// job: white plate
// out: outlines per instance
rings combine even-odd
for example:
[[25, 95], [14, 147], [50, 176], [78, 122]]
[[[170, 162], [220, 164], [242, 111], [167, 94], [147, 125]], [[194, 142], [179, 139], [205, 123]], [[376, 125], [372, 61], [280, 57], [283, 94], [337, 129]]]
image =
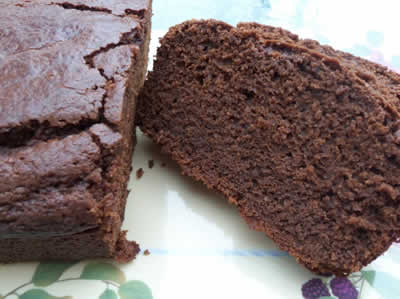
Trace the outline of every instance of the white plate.
[[[317, 277], [296, 263], [294, 259], [278, 249], [264, 234], [250, 230], [233, 207], [223, 198], [209, 191], [199, 183], [180, 175], [180, 171], [176, 164], [161, 154], [159, 148], [138, 132], [138, 144], [136, 148], [129, 187], [132, 191], [129, 196], [124, 227], [129, 230], [128, 238], [139, 242], [142, 249], [150, 249], [150, 256], [139, 255], [135, 261], [126, 265], [116, 265], [108, 261], [85, 261], [75, 265], [29, 263], [10, 265], [0, 265], [0, 297], [28, 299], [48, 299], [67, 296], [75, 298], [128, 299], [170, 298], [177, 299], [203, 299], [207, 298], [252, 299], [264, 298], [281, 299], [317, 299], [318, 295], [305, 297], [313, 286], [332, 298], [346, 299], [365, 298], [396, 299], [400, 297], [400, 245], [395, 245], [385, 254], [359, 273], [354, 274], [344, 281], [338, 281], [332, 277]], [[400, 50], [398, 36], [400, 3], [394, 1], [385, 6], [376, 2], [363, 1], [261, 0], [204, 0], [200, 1], [176, 0], [154, 0], [153, 36], [151, 56], [155, 54], [158, 38], [164, 35], [169, 26], [191, 18], [216, 18], [235, 24], [239, 21], [255, 21], [266, 24], [281, 26], [305, 37], [309, 37], [400, 70]], [[136, 172], [141, 167], [145, 172], [140, 180], [136, 180]], [[346, 283], [349, 296], [334, 296], [345, 291]], [[149, 170], [148, 160], [155, 160], [155, 166]]]

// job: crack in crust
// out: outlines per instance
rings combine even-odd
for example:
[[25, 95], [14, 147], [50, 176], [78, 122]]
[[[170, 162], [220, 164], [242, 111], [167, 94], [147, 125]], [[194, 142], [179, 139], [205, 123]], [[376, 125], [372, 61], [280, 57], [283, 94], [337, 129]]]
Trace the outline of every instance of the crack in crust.
[[96, 67], [94, 60], [97, 55], [104, 53], [121, 46], [134, 44], [139, 46], [143, 41], [143, 34], [140, 33], [135, 26], [131, 31], [123, 33], [118, 43], [113, 43], [109, 44], [104, 47], [95, 50], [91, 53], [85, 56], [84, 59], [85, 63], [89, 66], [89, 68], [97, 69], [99, 73], [106, 81], [106, 85], [100, 87], [105, 90], [102, 99], [102, 104], [99, 110], [100, 123], [103, 123], [110, 127], [113, 131], [117, 131], [114, 124], [108, 121], [105, 115], [105, 109], [106, 101], [109, 96], [109, 88], [110, 90], [115, 82], [114, 77], [110, 77], [105, 74], [104, 69]]
[[[87, 65], [92, 68], [95, 68], [94, 58], [101, 53], [104, 53], [112, 49], [114, 49], [120, 46], [125, 45], [133, 44], [140, 45], [143, 41], [142, 34], [136, 29], [138, 28], [135, 28], [131, 30], [131, 31], [123, 33], [119, 42], [117, 43], [113, 43], [109, 44], [104, 47], [95, 50], [91, 53], [85, 56], [84, 59]], [[102, 76], [108, 79], [103, 72]]]
[[109, 14], [120, 17], [121, 17], [135, 16], [142, 20], [145, 16], [145, 10], [141, 10], [125, 9], [125, 13], [123, 14], [113, 14], [111, 10], [106, 8], [93, 6], [89, 6], [84, 4], [73, 4], [68, 2], [58, 3], [53, 2], [49, 5], [55, 5], [63, 7], [65, 9], [73, 9], [83, 11], [101, 12]]
[[[73, 124], [60, 128], [56, 127], [51, 129], [46, 123], [42, 124], [37, 121], [31, 121], [29, 125], [24, 127], [16, 127], [4, 133], [0, 133], [0, 146], [12, 148], [29, 144], [32, 140], [37, 141], [46, 141], [52, 138], [62, 138], [70, 134], [85, 131], [94, 124], [103, 123], [110, 127], [114, 131], [118, 131], [115, 125], [105, 118], [105, 109], [106, 101], [109, 96], [109, 92], [115, 82], [114, 77], [107, 76], [102, 68], [96, 67], [94, 60], [99, 54], [106, 53], [111, 50], [126, 45], [135, 45], [140, 46], [143, 42], [143, 38], [146, 33], [139, 24], [129, 32], [122, 33], [118, 43], [111, 43], [93, 51], [89, 54], [83, 57], [84, 61], [89, 68], [96, 69], [99, 73], [106, 81], [105, 85], [90, 87], [94, 90], [100, 88], [104, 90], [100, 106], [98, 112], [99, 117], [95, 120], [87, 119], [83, 119], [77, 124]], [[62, 4], [54, 3], [56, 5], [62, 6], [67, 9], [72, 8], [82, 10], [89, 10], [105, 12], [112, 12], [110, 10], [101, 8], [94, 8], [83, 5], [78, 6], [69, 4], [64, 7]]]

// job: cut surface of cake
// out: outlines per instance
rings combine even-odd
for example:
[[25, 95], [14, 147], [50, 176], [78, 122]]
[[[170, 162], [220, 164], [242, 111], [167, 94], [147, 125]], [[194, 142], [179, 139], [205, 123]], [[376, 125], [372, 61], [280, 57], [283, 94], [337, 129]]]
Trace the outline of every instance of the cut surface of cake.
[[77, 1], [0, 1], [0, 254], [0, 263], [40, 260], [78, 260], [86, 258], [110, 257], [122, 262], [132, 260], [140, 249], [136, 243], [127, 241], [121, 229], [128, 190], [127, 185], [131, 169], [132, 154], [135, 142], [134, 120], [136, 98], [143, 83], [146, 71], [151, 20], [151, 0]]
[[301, 40], [295, 35], [282, 29], [251, 23], [240, 24], [236, 27], [214, 20], [193, 20], [171, 28], [161, 42], [154, 65], [154, 70], [149, 74], [138, 104], [137, 123], [143, 132], [160, 145], [180, 166], [184, 174], [201, 181], [211, 189], [218, 191], [237, 207], [240, 214], [252, 229], [264, 232], [282, 249], [288, 252], [309, 269], [318, 273], [344, 275], [357, 271], [383, 253], [400, 235], [400, 76], [379, 65], [309, 40]]

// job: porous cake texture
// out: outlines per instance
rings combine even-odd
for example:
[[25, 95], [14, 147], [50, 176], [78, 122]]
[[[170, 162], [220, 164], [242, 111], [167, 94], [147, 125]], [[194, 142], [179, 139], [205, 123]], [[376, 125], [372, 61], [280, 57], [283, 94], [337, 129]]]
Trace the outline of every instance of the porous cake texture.
[[153, 71], [149, 75], [139, 99], [137, 121], [142, 131], [160, 145], [180, 165], [183, 173], [201, 181], [211, 189], [218, 191], [237, 207], [240, 214], [252, 229], [264, 232], [283, 250], [287, 251], [302, 264], [317, 273], [344, 275], [359, 270], [384, 252], [400, 235], [400, 76], [382, 66], [320, 44], [315, 41], [299, 39], [296, 35], [282, 29], [250, 23], [240, 24], [236, 27], [214, 20], [199, 21], [193, 20], [173, 27], [161, 41]]

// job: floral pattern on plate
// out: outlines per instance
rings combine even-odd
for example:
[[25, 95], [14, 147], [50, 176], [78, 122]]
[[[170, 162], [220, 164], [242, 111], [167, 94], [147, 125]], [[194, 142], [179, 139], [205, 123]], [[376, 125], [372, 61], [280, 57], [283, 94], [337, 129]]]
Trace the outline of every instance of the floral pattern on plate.
[[400, 280], [385, 272], [379, 272], [372, 270], [361, 271], [361, 272], [352, 274], [346, 277], [314, 278], [306, 282], [301, 289], [304, 299], [358, 299], [362, 294], [366, 282], [375, 289], [379, 293], [380, 293], [383, 298], [388, 299], [399, 298], [394, 296], [399, 293], [398, 289], [391, 287], [389, 287], [400, 283]]
[[85, 265], [79, 276], [75, 277], [65, 277], [61, 278], [65, 271], [77, 263], [66, 262], [50, 262], [38, 264], [35, 270], [31, 280], [5, 293], [4, 296], [0, 295], [0, 299], [5, 299], [12, 296], [16, 296], [21, 299], [72, 299], [74, 296], [66, 296], [58, 297], [49, 293], [45, 288], [59, 283], [75, 281], [95, 280], [104, 283], [104, 290], [98, 298], [103, 299], [153, 299], [151, 290], [143, 281], [137, 280], [127, 281], [125, 273], [119, 269], [116, 265], [106, 262], [92, 262]]
[[[134, 262], [127, 265], [118, 266], [108, 261], [95, 261], [79, 263], [28, 263], [12, 265], [0, 265], [0, 299], [50, 299], [54, 298], [147, 299], [221, 298], [326, 299], [400, 299], [400, 244], [393, 245], [386, 253], [360, 272], [352, 274], [347, 278], [317, 277], [296, 263], [294, 259], [279, 250], [263, 234], [250, 231], [237, 214], [225, 201], [189, 179], [180, 176], [180, 171], [173, 162], [159, 152], [159, 148], [139, 134], [133, 165], [133, 173], [140, 168], [145, 169], [145, 174], [138, 182], [133, 175], [129, 187], [132, 191], [128, 201], [125, 228], [129, 230], [129, 238], [137, 241], [145, 248], [152, 248], [150, 257], [139, 256]], [[312, 38], [334, 47], [377, 62], [400, 72], [400, 49], [398, 45], [398, 36], [400, 2], [392, 1], [389, 6], [379, 2], [359, 3], [355, 1], [283, 0], [206, 0], [198, 1], [176, 0], [154, 0], [154, 10], [151, 57], [155, 55], [158, 38], [163, 36], [169, 27], [191, 18], [215, 18], [234, 24], [240, 21], [254, 21], [265, 24], [283, 27], [305, 38]], [[149, 160], [155, 160], [156, 164], [152, 170], [145, 168]], [[165, 161], [168, 166], [160, 167]]]

